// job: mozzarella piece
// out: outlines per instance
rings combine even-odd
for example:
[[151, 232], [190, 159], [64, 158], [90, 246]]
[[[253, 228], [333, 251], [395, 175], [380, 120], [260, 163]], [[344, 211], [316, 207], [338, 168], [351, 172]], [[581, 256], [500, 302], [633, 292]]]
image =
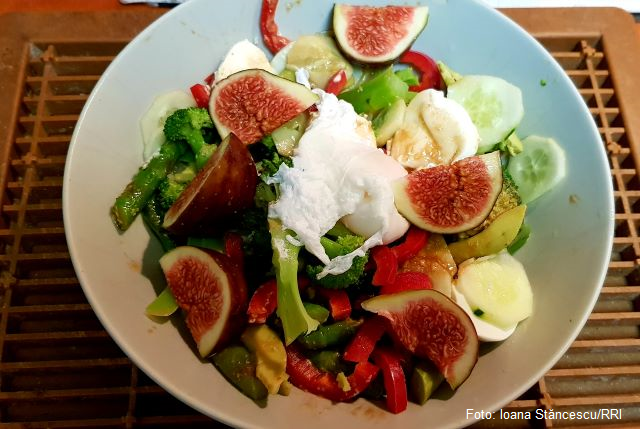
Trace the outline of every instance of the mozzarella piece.
[[275, 72], [263, 51], [257, 46], [245, 39], [237, 43], [232, 46], [223, 60], [215, 74], [216, 81], [219, 81], [237, 72], [250, 69], [262, 69], [274, 74]]
[[445, 97], [442, 91], [428, 89], [416, 95], [408, 105], [403, 124], [395, 134], [388, 147], [390, 155], [404, 166], [412, 169], [428, 168], [438, 165], [449, 164], [466, 157], [474, 155], [477, 151], [480, 138], [478, 132], [469, 115], [461, 105], [454, 101]]
[[[282, 166], [272, 179], [274, 183], [280, 183], [280, 198], [270, 206], [270, 216], [279, 218], [285, 227], [294, 231], [298, 239], [308, 251], [318, 257], [326, 266], [321, 275], [342, 273], [350, 268], [353, 259], [372, 247], [402, 237], [410, 225], [395, 209], [391, 181], [407, 174], [406, 170], [394, 160], [375, 147], [375, 138], [362, 131], [359, 118], [350, 104], [320, 90], [314, 90], [321, 98], [317, 105], [317, 112], [299, 142], [293, 157], [293, 167]], [[330, 260], [320, 242], [321, 237], [343, 218], [352, 231], [366, 238], [365, 244], [359, 249], [347, 255]]]
[[507, 329], [503, 329], [485, 321], [474, 314], [469, 305], [464, 295], [458, 291], [455, 286], [452, 289], [452, 296], [454, 300], [467, 314], [470, 318], [476, 329], [477, 334], [480, 341], [489, 342], [493, 342], [502, 341], [512, 335], [516, 328], [517, 323]]

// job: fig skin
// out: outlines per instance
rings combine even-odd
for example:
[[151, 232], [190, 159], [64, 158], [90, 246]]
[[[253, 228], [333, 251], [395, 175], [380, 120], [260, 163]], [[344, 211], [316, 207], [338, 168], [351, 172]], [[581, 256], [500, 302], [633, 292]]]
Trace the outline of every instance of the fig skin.
[[230, 340], [238, 336], [246, 324], [247, 288], [242, 271], [229, 257], [217, 252], [190, 246], [180, 246], [165, 254], [159, 261], [168, 284], [179, 306], [185, 314], [185, 321], [196, 344], [201, 357], [205, 357], [227, 345]]
[[223, 231], [225, 220], [243, 210], [252, 206], [258, 179], [256, 167], [248, 148], [233, 134], [229, 134], [223, 141], [193, 180], [167, 212], [164, 219], [163, 227], [172, 233], [178, 235], [187, 235], [193, 233], [201, 233]]
[[[395, 340], [415, 356], [431, 360], [444, 376], [451, 388], [455, 389], [468, 378], [478, 359], [479, 343], [476, 330], [468, 315], [458, 305], [441, 293], [432, 289], [426, 289], [378, 296], [368, 299], [361, 304], [364, 309], [386, 318], [390, 327], [388, 331]], [[438, 323], [442, 325], [438, 327], [433, 326]]]

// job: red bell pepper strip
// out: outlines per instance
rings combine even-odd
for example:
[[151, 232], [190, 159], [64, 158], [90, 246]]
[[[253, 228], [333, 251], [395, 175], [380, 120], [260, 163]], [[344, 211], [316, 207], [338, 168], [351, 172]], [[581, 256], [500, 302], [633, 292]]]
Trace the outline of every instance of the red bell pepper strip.
[[265, 46], [274, 54], [275, 54], [291, 42], [289, 39], [279, 34], [278, 26], [275, 22], [275, 16], [278, 0], [263, 0], [260, 19], [260, 28]]
[[384, 385], [386, 393], [386, 404], [389, 411], [396, 414], [406, 410], [408, 403], [406, 378], [402, 366], [400, 357], [392, 350], [384, 348], [377, 348], [372, 355], [373, 360], [382, 372]]
[[325, 88], [325, 92], [337, 95], [344, 89], [347, 83], [347, 76], [345, 70], [341, 69], [332, 76], [329, 80]]
[[402, 272], [397, 274], [394, 283], [383, 285], [379, 292], [382, 294], [388, 294], [412, 290], [432, 289], [433, 287], [428, 275], [420, 272]]
[[376, 270], [372, 279], [372, 284], [376, 286], [381, 286], [393, 283], [397, 274], [398, 264], [397, 258], [393, 251], [388, 246], [378, 246], [372, 249], [371, 254], [376, 264]]
[[190, 87], [191, 93], [195, 100], [198, 107], [203, 108], [207, 108], [209, 104], [210, 94], [210, 90], [208, 86], [198, 83]]
[[[275, 312], [277, 305], [277, 282], [275, 278], [272, 278], [259, 286], [253, 294], [249, 302], [247, 310], [248, 320], [249, 323], [265, 323], [268, 317]], [[309, 280], [305, 277], [298, 277], [298, 285], [299, 289], [303, 289], [309, 284]]]
[[428, 232], [415, 226], [411, 226], [405, 237], [404, 241], [400, 244], [391, 248], [397, 259], [398, 265], [402, 265], [402, 264], [416, 255], [420, 250], [426, 246], [429, 236]]
[[410, 91], [419, 92], [428, 88], [441, 89], [444, 87], [443, 81], [436, 62], [428, 56], [422, 53], [414, 51], [407, 51], [400, 56], [399, 61], [401, 63], [410, 65], [420, 74], [420, 84], [408, 87]]
[[320, 296], [327, 300], [333, 320], [338, 321], [346, 319], [350, 316], [352, 308], [348, 295], [344, 290], [330, 289], [318, 287], [317, 292]]
[[210, 73], [204, 80], [204, 81], [209, 88], [211, 88], [213, 85], [215, 81], [215, 73]]
[[345, 349], [343, 355], [343, 359], [350, 362], [364, 362], [368, 360], [377, 343], [386, 331], [386, 324], [383, 318], [378, 316], [374, 316], [365, 320], [358, 330], [355, 335]]
[[371, 363], [366, 361], [357, 364], [352, 374], [346, 377], [350, 387], [349, 391], [344, 391], [336, 380], [336, 376], [328, 372], [320, 370], [308, 359], [304, 355], [294, 343], [286, 348], [287, 358], [286, 371], [292, 384], [301, 389], [333, 401], [341, 402], [350, 400], [354, 398], [365, 390], [376, 376], [379, 370], [378, 367]]

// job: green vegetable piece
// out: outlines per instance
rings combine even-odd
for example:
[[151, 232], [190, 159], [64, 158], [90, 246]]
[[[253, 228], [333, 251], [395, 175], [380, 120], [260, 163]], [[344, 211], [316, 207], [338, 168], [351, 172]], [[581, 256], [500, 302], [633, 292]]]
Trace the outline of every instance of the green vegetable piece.
[[253, 159], [257, 161], [256, 164], [257, 169], [263, 180], [267, 177], [273, 176], [279, 169], [280, 165], [284, 163], [289, 166], [292, 166], [291, 158], [279, 154], [275, 140], [271, 134], [266, 136], [258, 143], [251, 145], [250, 149]]
[[170, 289], [167, 287], [146, 307], [145, 312], [148, 316], [166, 317], [170, 316], [177, 311], [179, 307]]
[[404, 100], [398, 99], [392, 103], [389, 107], [385, 108], [375, 115], [372, 122], [374, 133], [376, 137], [376, 143], [378, 147], [384, 146], [393, 137], [397, 130], [401, 128], [403, 124], [407, 106]]
[[462, 75], [454, 71], [441, 61], [437, 61], [437, 65], [440, 72], [441, 76], [447, 87], [462, 79]]
[[174, 170], [167, 175], [160, 183], [158, 187], [158, 197], [159, 207], [163, 212], [162, 217], [166, 213], [179, 197], [196, 175], [196, 169], [195, 162], [192, 161], [186, 164], [182, 163], [178, 163]]
[[163, 144], [160, 149], [158, 154], [139, 170], [132, 180], [116, 199], [111, 209], [111, 216], [114, 223], [119, 230], [123, 231], [127, 230], [136, 217], [148, 202], [161, 182], [173, 168], [175, 164], [185, 150], [183, 146], [174, 142], [167, 141]]
[[218, 146], [207, 143], [203, 134], [208, 130], [212, 130], [214, 126], [213, 122], [207, 109], [194, 107], [188, 107], [190, 108], [178, 109], [167, 118], [164, 125], [164, 134], [168, 141], [177, 142], [186, 142], [191, 148], [195, 156], [196, 166], [199, 170], [205, 163]]
[[187, 245], [202, 248], [216, 251], [221, 253], [225, 253], [225, 245], [223, 240], [219, 238], [209, 237], [188, 237], [187, 241]]
[[[368, 251], [364, 256], [358, 256], [354, 258], [351, 267], [343, 273], [334, 275], [329, 274], [319, 279], [316, 277], [324, 268], [324, 264], [310, 264], [306, 266], [306, 270], [309, 277], [313, 279], [318, 284], [324, 287], [336, 289], [342, 289], [358, 283], [365, 277], [364, 269], [369, 257]], [[349, 235], [340, 236], [333, 240], [327, 236], [321, 237], [320, 241], [330, 259], [347, 254], [362, 246], [364, 240], [361, 236], [354, 235], [347, 230]]]
[[145, 224], [159, 241], [164, 251], [167, 252], [176, 247], [176, 244], [172, 238], [162, 226], [165, 211], [163, 210], [157, 197], [152, 197], [144, 207], [141, 214]]
[[420, 83], [418, 75], [414, 72], [412, 68], [408, 67], [397, 71], [394, 73], [404, 82], [410, 86], [418, 85]]
[[277, 151], [279, 155], [289, 157], [293, 156], [294, 149], [296, 148], [301, 137], [306, 129], [308, 121], [308, 114], [306, 111], [299, 114], [281, 126], [274, 130], [271, 134], [273, 140]]
[[531, 233], [531, 229], [529, 225], [525, 223], [523, 223], [518, 233], [507, 249], [508, 252], [513, 255], [527, 242], [529, 238]]
[[305, 309], [309, 315], [311, 317], [316, 320], [321, 324], [327, 321], [330, 314], [329, 310], [322, 306], [314, 303], [304, 302], [303, 304]]
[[498, 144], [498, 149], [509, 154], [509, 155], [514, 156], [522, 152], [524, 150], [522, 141], [519, 138], [514, 131], [502, 142]]
[[317, 350], [337, 346], [343, 344], [353, 336], [362, 322], [358, 320], [349, 319], [326, 325], [322, 325], [315, 331], [302, 337], [298, 338], [298, 342], [307, 349], [312, 350]]
[[277, 219], [269, 219], [268, 221], [273, 251], [273, 264], [275, 269], [277, 284], [277, 313], [282, 323], [285, 336], [285, 344], [289, 345], [302, 334], [310, 333], [318, 328], [319, 322], [309, 316], [303, 305], [299, 292], [297, 279], [298, 269], [298, 256], [301, 248], [291, 243], [287, 237], [292, 235], [291, 231], [285, 229]]
[[268, 392], [265, 386], [256, 376], [256, 358], [244, 346], [230, 346], [213, 355], [212, 360], [214, 364], [227, 380], [228, 380], [241, 392], [253, 400], [261, 406], [266, 406], [266, 401], [268, 396]]
[[328, 372], [335, 374], [342, 372], [348, 372], [348, 365], [342, 360], [340, 352], [333, 350], [321, 350], [310, 357], [311, 362], [319, 369]]
[[408, 92], [408, 85], [399, 77], [394, 73], [392, 68], [388, 67], [370, 79], [362, 83], [351, 90], [340, 93], [338, 97], [352, 104], [356, 112], [360, 114], [364, 113], [373, 116], [376, 112], [389, 106], [397, 99], [405, 99]]
[[418, 363], [413, 369], [409, 383], [409, 388], [411, 400], [418, 404], [423, 405], [428, 400], [444, 379], [444, 377], [436, 367], [430, 363], [422, 361]]

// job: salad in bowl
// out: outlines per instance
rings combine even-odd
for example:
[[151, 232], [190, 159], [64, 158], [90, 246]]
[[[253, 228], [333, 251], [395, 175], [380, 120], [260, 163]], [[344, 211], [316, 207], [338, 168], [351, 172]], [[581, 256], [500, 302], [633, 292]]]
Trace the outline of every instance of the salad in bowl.
[[[524, 266], [513, 256], [526, 242], [531, 232], [526, 222], [527, 205], [550, 190], [565, 177], [565, 154], [558, 142], [535, 134], [521, 140], [517, 129], [525, 113], [520, 89], [498, 76], [460, 74], [410, 46], [428, 24], [428, 6], [359, 6], [334, 4], [331, 32], [305, 35], [292, 42], [277, 32], [274, 1], [265, 1], [260, 22], [263, 40], [275, 58], [269, 62], [267, 53], [246, 39], [233, 45], [214, 73], [184, 91], [170, 92], [157, 97], [141, 121], [147, 160], [113, 204], [111, 215], [116, 227], [123, 233], [139, 213], [167, 252], [158, 260], [168, 285], [146, 309], [149, 316], [167, 317], [180, 312], [201, 358], [210, 360], [233, 385], [256, 402], [265, 402], [270, 394], [288, 395], [291, 385], [333, 401], [350, 401], [360, 396], [384, 400], [391, 413], [406, 411], [409, 399], [423, 405], [443, 381], [455, 390], [471, 373], [477, 361], [480, 341], [505, 341], [533, 311], [533, 292]], [[369, 31], [373, 25], [385, 26], [384, 31]]]
[[[549, 58], [526, 34], [486, 7], [469, 1], [468, 10], [451, 4], [313, 3], [290, 7], [272, 0], [217, 9], [208, 2], [193, 0], [159, 19], [115, 60], [90, 97], [75, 134], [65, 176], [65, 224], [76, 271], [99, 318], [131, 358], [164, 387], [195, 408], [235, 426], [259, 427], [264, 423], [325, 425], [337, 422], [385, 426], [418, 424], [424, 411], [441, 427], [468, 424], [468, 410], [495, 410], [532, 385], [567, 348], [594, 304], [610, 248], [610, 184], [606, 182], [606, 166], [593, 124], [575, 89], [553, 60], [540, 64], [534, 79], [519, 65], [488, 66], [476, 56], [487, 52], [486, 47], [454, 34], [447, 40], [437, 38], [477, 15], [512, 35], [539, 58]], [[548, 99], [579, 125], [579, 139], [564, 130], [565, 122], [549, 111]], [[595, 174], [595, 198], [568, 198], [586, 192], [584, 178]], [[601, 237], [602, 252], [582, 252], [595, 237]], [[107, 171], [119, 180], [82, 183]], [[537, 344], [536, 353], [524, 353], [524, 344]], [[223, 18], [239, 26], [223, 32]], [[170, 73], [162, 70], [171, 51]], [[496, 373], [509, 378], [495, 384]]]

